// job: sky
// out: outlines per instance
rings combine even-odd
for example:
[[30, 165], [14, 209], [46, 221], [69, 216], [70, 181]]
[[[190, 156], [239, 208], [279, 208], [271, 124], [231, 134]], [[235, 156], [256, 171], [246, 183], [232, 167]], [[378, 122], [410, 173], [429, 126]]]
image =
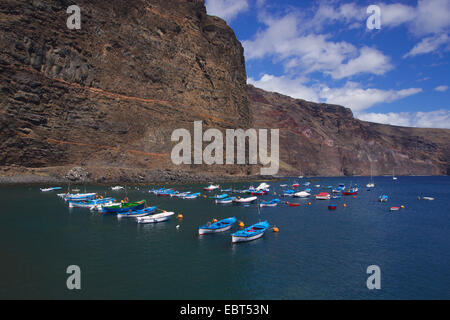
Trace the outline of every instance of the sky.
[[450, 128], [450, 0], [369, 1], [303, 0], [205, 0], [208, 14], [220, 17], [233, 29], [244, 47], [248, 82], [260, 88], [311, 101], [342, 105], [351, 108], [356, 118], [368, 121], [403, 126], [435, 128]]

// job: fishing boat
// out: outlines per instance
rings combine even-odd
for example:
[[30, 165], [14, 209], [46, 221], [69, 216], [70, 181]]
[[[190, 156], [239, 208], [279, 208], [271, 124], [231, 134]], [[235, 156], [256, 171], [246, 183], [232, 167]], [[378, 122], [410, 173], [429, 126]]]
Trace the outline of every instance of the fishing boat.
[[228, 194], [219, 194], [221, 195], [216, 195], [211, 198], [213, 199], [224, 199], [228, 197]]
[[102, 206], [102, 212], [106, 214], [112, 214], [123, 213], [131, 211], [135, 211], [140, 210], [144, 208], [146, 203], [146, 200], [140, 200], [142, 201], [132, 202], [124, 202], [119, 204], [105, 205]]
[[232, 188], [227, 188], [229, 189], [221, 189], [221, 192], [232, 192]]
[[268, 191], [268, 190], [270, 187], [270, 185], [266, 183], [264, 183], [264, 182], [260, 184], [256, 189], [257, 191], [262, 190]]
[[431, 197], [423, 197], [422, 199], [425, 200], [432, 201], [435, 199]]
[[302, 185], [307, 186], [308, 186], [312, 183], [309, 182], [306, 182]]
[[357, 195], [358, 191], [358, 188], [350, 188], [346, 190], [343, 190], [342, 193], [344, 195]]
[[232, 201], [236, 199], [236, 197], [226, 197], [228, 198], [220, 199], [216, 199], [215, 202], [217, 204], [228, 204], [234, 202]]
[[110, 188], [112, 189], [110, 190], [116, 191], [124, 189], [124, 187], [120, 186], [115, 186]]
[[289, 207], [298, 207], [301, 205], [298, 203], [288, 203]]
[[248, 227], [242, 230], [236, 232], [232, 234], [232, 243], [245, 242], [251, 241], [262, 237], [267, 229], [270, 227], [268, 221], [262, 221], [264, 222], [259, 222]]
[[179, 193], [178, 191], [171, 189], [166, 189], [164, 190], [155, 194], [158, 196], [173, 196]]
[[390, 211], [396, 211], [400, 210], [400, 207], [390, 207]]
[[143, 208], [145, 209], [135, 211], [131, 211], [124, 213], [118, 213], [117, 216], [119, 218], [135, 218], [147, 216], [154, 212], [156, 210], [156, 206], [152, 206], [154, 207]]
[[97, 206], [100, 205], [105, 205], [114, 203], [115, 199], [110, 197], [108, 198], [102, 198], [90, 200], [78, 201], [68, 201], [69, 205], [69, 208], [87, 208], [92, 209]]
[[50, 187], [48, 188], [40, 188], [40, 191], [43, 192], [48, 192], [56, 190], [60, 190], [63, 188], [61, 187]]
[[311, 194], [305, 191], [301, 191], [297, 193], [296, 193], [293, 195], [294, 197], [303, 198], [309, 197]]
[[300, 184], [296, 183], [292, 184], [292, 187], [297, 188], [295, 187], [300, 187]]
[[283, 195], [285, 197], [290, 197], [294, 196], [295, 192], [294, 190], [286, 190]]
[[339, 199], [342, 197], [337, 195], [333, 195], [332, 194], [331, 199]]
[[179, 193], [171, 195], [173, 197], [175, 197], [182, 198], [191, 194], [191, 192], [190, 191], [186, 191], [188, 192]]
[[335, 205], [329, 205], [328, 208], [330, 210], [336, 210], [337, 208], [337, 206]]
[[208, 223], [204, 225], [198, 227], [198, 231], [199, 235], [200, 235], [223, 232], [229, 230], [233, 225], [236, 221], [236, 217], [230, 217], [232, 218], [227, 218], [214, 223]]
[[64, 198], [67, 201], [80, 201], [93, 200], [97, 195], [97, 193], [86, 193], [82, 194], [66, 194]]
[[183, 197], [181, 198], [187, 200], [194, 199], [198, 198], [201, 194], [202, 193], [194, 193]]
[[395, 175], [395, 168], [393, 168], [393, 173], [392, 178], [393, 180], [397, 180], [398, 179]]
[[265, 190], [261, 190], [259, 191], [254, 191], [249, 193], [253, 196], [259, 196], [266, 195], [268, 192]]
[[252, 196], [252, 197], [245, 198], [241, 198], [239, 197], [233, 200], [234, 203], [250, 203], [256, 201], [258, 198], [256, 196]]
[[204, 191], [212, 191], [218, 189], [219, 189], [219, 185], [209, 185], [208, 187], [204, 188]]
[[372, 164], [372, 162], [370, 162], [371, 177], [370, 182], [365, 186], [368, 188], [374, 188], [375, 186], [373, 179]]
[[287, 187], [289, 185], [285, 184], [281, 184], [280, 187]]
[[259, 205], [261, 207], [274, 207], [278, 205], [281, 201], [280, 199], [272, 199], [274, 200], [266, 201], [261, 201]]
[[386, 195], [380, 195], [379, 197], [379, 201], [382, 202], [387, 202], [389, 197]]
[[170, 219], [170, 217], [174, 215], [174, 212], [164, 212], [160, 213], [136, 218], [137, 223], [141, 224], [156, 223], [166, 221]]
[[318, 200], [329, 200], [331, 197], [329, 193], [325, 192], [322, 192], [320, 193], [316, 195], [315, 194], [315, 199]]

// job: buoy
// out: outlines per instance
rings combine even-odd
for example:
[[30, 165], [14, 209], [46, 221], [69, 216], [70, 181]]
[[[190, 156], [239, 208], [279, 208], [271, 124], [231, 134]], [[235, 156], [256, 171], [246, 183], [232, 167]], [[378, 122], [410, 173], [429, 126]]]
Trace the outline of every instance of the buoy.
[[311, 205], [311, 202], [306, 203], [309, 205]]
[[207, 198], [207, 196], [205, 195], [202, 197]]
[[353, 198], [357, 198], [357, 196], [353, 196]]
[[419, 197], [418, 195], [417, 200], [421, 200], [420, 195]]
[[216, 223], [218, 220], [214, 218], [212, 221], [214, 223]]
[[404, 209], [406, 207], [403, 205], [401, 205], [401, 208]]
[[177, 224], [176, 229], [179, 229], [180, 227], [180, 225], [178, 225]]
[[275, 195], [276, 195], [276, 192], [272, 193]]
[[239, 227], [243, 228], [245, 225], [241, 220], [239, 223]]
[[273, 227], [273, 232], [279, 232], [279, 228], [277, 227]]
[[182, 218], [183, 220], [183, 215], [182, 214], [178, 214], [177, 218], [181, 220]]
[[346, 207], [346, 204], [344, 202], [343, 207]]

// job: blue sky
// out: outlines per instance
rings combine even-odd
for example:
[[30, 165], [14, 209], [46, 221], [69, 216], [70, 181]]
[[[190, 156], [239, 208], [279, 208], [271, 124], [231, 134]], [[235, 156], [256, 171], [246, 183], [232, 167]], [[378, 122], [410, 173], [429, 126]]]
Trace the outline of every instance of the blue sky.
[[[320, 1], [264, 0], [205, 0], [208, 14], [220, 16], [232, 27], [245, 49], [246, 65], [249, 83], [269, 91], [274, 91], [311, 101], [339, 104], [351, 108], [357, 118], [369, 121], [405, 126], [450, 128], [450, 0], [384, 1], [347, 1], [325, 0]], [[376, 12], [367, 10], [370, 5], [376, 5], [379, 10], [380, 29], [367, 28], [367, 20]]]

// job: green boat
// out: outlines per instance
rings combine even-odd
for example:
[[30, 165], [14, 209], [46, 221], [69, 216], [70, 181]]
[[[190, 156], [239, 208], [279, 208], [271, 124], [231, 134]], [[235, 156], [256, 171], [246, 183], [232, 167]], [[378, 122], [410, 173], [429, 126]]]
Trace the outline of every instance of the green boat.
[[146, 200], [140, 200], [142, 201], [132, 202], [128, 202], [117, 204], [102, 206], [102, 209], [103, 213], [112, 214], [122, 213], [132, 211], [140, 210], [144, 208], [146, 203]]

